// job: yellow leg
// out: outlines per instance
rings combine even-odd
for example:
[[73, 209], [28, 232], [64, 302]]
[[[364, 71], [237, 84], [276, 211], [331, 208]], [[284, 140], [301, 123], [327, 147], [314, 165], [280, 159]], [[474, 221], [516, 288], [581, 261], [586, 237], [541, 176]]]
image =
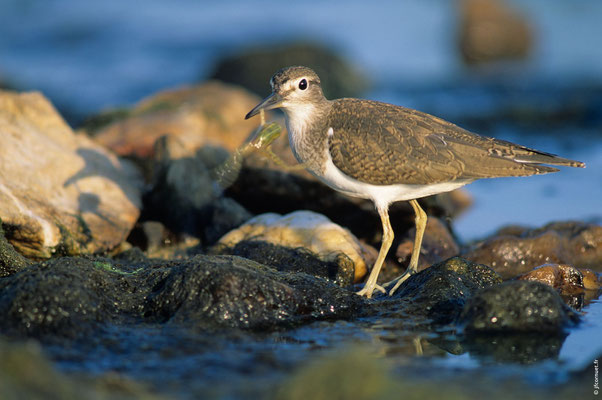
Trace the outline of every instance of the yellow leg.
[[391, 295], [398, 289], [400, 285], [412, 275], [416, 273], [418, 269], [418, 263], [422, 241], [427, 221], [427, 216], [416, 200], [410, 200], [410, 203], [414, 209], [415, 215], [416, 232], [413, 249], [409, 265], [404, 274], [397, 278], [395, 286], [390, 290], [389, 295]]
[[364, 295], [369, 299], [372, 295], [373, 292], [376, 288], [386, 294], [385, 290], [381, 286], [377, 284], [377, 280], [384, 261], [393, 241], [394, 233], [389, 220], [388, 209], [388, 205], [382, 208], [377, 208], [380, 216], [383, 227], [383, 237], [380, 250], [376, 261], [363, 289], [356, 293], [359, 295]]

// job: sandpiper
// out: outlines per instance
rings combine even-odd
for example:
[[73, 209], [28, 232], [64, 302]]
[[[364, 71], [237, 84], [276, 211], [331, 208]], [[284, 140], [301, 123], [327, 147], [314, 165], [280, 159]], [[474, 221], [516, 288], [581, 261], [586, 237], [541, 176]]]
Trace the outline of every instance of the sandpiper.
[[416, 199], [456, 189], [481, 178], [536, 175], [559, 171], [558, 169], [540, 164], [576, 167], [586, 167], [583, 163], [505, 141], [478, 135], [437, 117], [415, 110], [381, 102], [349, 98], [329, 100], [324, 97], [318, 75], [311, 69], [300, 65], [278, 70], [270, 80], [272, 93], [246, 115], [247, 119], [264, 110], [280, 108], [284, 111], [290, 144], [296, 158], [308, 171], [330, 187], [347, 195], [372, 200], [380, 216], [383, 228], [383, 236], [380, 251], [368, 279], [359, 294], [371, 297], [375, 289], [385, 292], [384, 288], [377, 284], [377, 278], [394, 237], [388, 214], [390, 204], [397, 201], [409, 201], [415, 212], [416, 235], [409, 265], [404, 274], [386, 285], [395, 283], [389, 292], [390, 295], [411, 275], [417, 272], [418, 260], [427, 217]]

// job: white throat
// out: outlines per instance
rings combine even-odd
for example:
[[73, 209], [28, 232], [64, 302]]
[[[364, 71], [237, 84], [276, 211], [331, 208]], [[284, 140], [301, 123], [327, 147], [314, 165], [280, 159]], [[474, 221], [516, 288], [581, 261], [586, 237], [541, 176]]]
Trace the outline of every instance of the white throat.
[[304, 136], [306, 130], [311, 124], [316, 115], [316, 110], [314, 105], [310, 103], [303, 103], [292, 106], [282, 108], [286, 116], [286, 123], [289, 134], [289, 138], [294, 137], [298, 138]]

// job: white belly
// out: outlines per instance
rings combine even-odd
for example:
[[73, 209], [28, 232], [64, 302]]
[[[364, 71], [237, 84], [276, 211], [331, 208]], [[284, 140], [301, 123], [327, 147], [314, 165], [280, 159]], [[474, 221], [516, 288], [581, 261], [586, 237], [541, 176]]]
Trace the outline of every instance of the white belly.
[[400, 184], [390, 185], [374, 185], [362, 182], [345, 175], [342, 171], [335, 166], [327, 151], [328, 156], [325, 171], [323, 176], [315, 175], [325, 183], [334, 189], [352, 197], [356, 197], [370, 199], [374, 202], [377, 208], [386, 207], [391, 203], [397, 201], [405, 201], [424, 197], [440, 193], [451, 191], [472, 182], [472, 180], [460, 180], [429, 185]]

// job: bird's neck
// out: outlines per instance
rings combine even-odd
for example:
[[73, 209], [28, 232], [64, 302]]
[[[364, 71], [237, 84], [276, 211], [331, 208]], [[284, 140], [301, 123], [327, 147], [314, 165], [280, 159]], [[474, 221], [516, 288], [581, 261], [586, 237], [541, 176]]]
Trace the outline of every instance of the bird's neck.
[[[284, 108], [290, 145], [292, 150], [298, 161], [310, 165], [318, 163], [327, 139], [327, 117], [332, 105], [330, 101], [324, 99], [318, 102], [298, 104], [293, 107]], [[311, 170], [317, 168], [315, 164]]]

